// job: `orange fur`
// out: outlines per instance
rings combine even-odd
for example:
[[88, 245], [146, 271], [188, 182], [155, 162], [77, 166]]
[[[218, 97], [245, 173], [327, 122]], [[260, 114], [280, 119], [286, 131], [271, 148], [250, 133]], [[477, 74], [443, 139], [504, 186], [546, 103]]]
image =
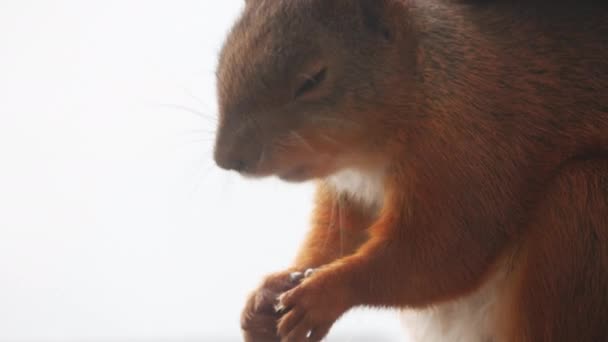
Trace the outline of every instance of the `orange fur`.
[[373, 221], [361, 206], [346, 198], [341, 198], [326, 185], [320, 185], [317, 191], [315, 212], [313, 214], [313, 226], [301, 248], [300, 252], [294, 263], [294, 268], [302, 270], [320, 267], [332, 261], [355, 252], [359, 246], [368, 239], [367, 229]]
[[[242, 316], [246, 340], [317, 341], [324, 337], [338, 318], [353, 307], [366, 306], [422, 309], [469, 298], [498, 274], [504, 274], [491, 319], [492, 331], [479, 338], [494, 341], [593, 341], [608, 340], [608, 162], [608, 8], [601, 2], [468, 0], [250, 0], [223, 48], [218, 69], [218, 89], [221, 114], [215, 156], [219, 166], [253, 176], [275, 175], [290, 181], [321, 179], [311, 231], [290, 270], [271, 276], [254, 292]], [[289, 272], [319, 268], [305, 280], [288, 283]], [[331, 180], [343, 171], [351, 169], [360, 178]], [[286, 312], [270, 312], [279, 293]], [[381, 196], [376, 205], [365, 201], [374, 196]], [[273, 295], [259, 297], [270, 289]]]

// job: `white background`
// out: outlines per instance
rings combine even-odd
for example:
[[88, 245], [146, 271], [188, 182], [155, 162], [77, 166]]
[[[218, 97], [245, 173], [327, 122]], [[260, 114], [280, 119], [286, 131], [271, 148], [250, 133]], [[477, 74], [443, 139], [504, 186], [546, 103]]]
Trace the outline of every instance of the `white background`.
[[[0, 341], [239, 341], [238, 317], [246, 295], [266, 273], [287, 267], [307, 228], [312, 192], [311, 185], [287, 185], [274, 180], [246, 181], [217, 169], [212, 163], [211, 153], [216, 112], [213, 73], [222, 39], [241, 8], [242, 0], [220, 1], [52, 1], [0, 0]], [[395, 312], [359, 312], [350, 314], [337, 324], [329, 341], [397, 341], [402, 339]]]

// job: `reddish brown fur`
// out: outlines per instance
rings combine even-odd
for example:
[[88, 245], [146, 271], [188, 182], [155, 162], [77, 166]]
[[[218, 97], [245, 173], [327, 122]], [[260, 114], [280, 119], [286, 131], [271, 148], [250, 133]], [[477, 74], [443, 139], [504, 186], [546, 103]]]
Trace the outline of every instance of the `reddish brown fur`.
[[[254, 293], [242, 317], [246, 339], [300, 341], [312, 330], [312, 340], [322, 339], [338, 317], [355, 306], [422, 307], [458, 298], [477, 290], [488, 278], [499, 260], [515, 250], [500, 328], [512, 341], [595, 341], [608, 339], [608, 162], [608, 8], [600, 2], [408, 0], [249, 0], [243, 16], [234, 28], [222, 53], [218, 73], [221, 119], [215, 158], [221, 166], [257, 176], [276, 175], [288, 180], [323, 178], [345, 168], [386, 167], [385, 196], [380, 214], [349, 198], [338, 199], [332, 189], [321, 182], [312, 230], [290, 271], [322, 266], [316, 274], [299, 284], [285, 284], [288, 271], [271, 277]], [[288, 289], [281, 301], [290, 309], [286, 314], [265, 316], [253, 304], [258, 293], [270, 288], [277, 293]], [[293, 95], [303, 82], [323, 69], [327, 68], [326, 79], [301, 97]], [[343, 226], [333, 227], [336, 203], [340, 203]], [[263, 338], [255, 338], [264, 329], [272, 331]]]

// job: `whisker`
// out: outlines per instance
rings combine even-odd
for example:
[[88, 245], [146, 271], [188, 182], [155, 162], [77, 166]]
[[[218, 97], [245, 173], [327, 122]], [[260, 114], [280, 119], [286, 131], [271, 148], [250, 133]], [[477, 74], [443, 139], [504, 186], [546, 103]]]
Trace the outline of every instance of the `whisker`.
[[247, 115], [242, 117], [246, 121], [231, 132], [232, 135], [236, 136], [240, 134], [244, 131], [248, 129], [252, 125], [256, 127], [256, 130], [254, 130], [254, 134], [256, 134], [256, 138], [259, 134], [259, 125], [255, 119], [253, 117]]
[[214, 171], [215, 169], [214, 165], [210, 163], [206, 165], [202, 165], [203, 169], [199, 172], [196, 173], [200, 175], [200, 176], [195, 177], [193, 181], [193, 185], [191, 190], [189, 192], [189, 198], [193, 198], [195, 194], [199, 193], [199, 192], [204, 184], [208, 179], [207, 177], [209, 176], [210, 172]]
[[196, 138], [194, 139], [188, 139], [184, 140], [184, 142], [191, 143], [212, 143], [216, 141], [212, 138]]
[[184, 105], [170, 104], [159, 104], [156, 106], [180, 110], [183, 111], [191, 113], [199, 117], [210, 121], [217, 122], [217, 117], [213, 116], [210, 116], [201, 111]]
[[193, 92], [189, 89], [185, 87], [180, 87], [184, 92], [189, 97], [196, 101], [199, 104], [205, 107], [210, 108], [209, 104], [201, 98], [193, 94]]
[[335, 225], [336, 213], [337, 203], [339, 199], [338, 198], [334, 196], [332, 203], [329, 221], [327, 228], [329, 230], [326, 234], [322, 249], [322, 252], [326, 252], [328, 245], [329, 240], [330, 240], [333, 233], [333, 230], [336, 229]]
[[342, 224], [342, 207], [339, 201], [338, 204], [338, 222], [339, 226], [338, 227], [340, 234], [340, 256], [343, 257], [344, 255], [344, 230]]
[[201, 129], [195, 129], [191, 130], [186, 130], [182, 131], [182, 133], [187, 134], [202, 134], [215, 135], [216, 133], [216, 131]]
[[313, 146], [299, 133], [295, 131], [291, 130], [293, 131], [290, 131], [290, 135], [295, 138], [311, 152], [315, 152], [315, 150]]
[[259, 170], [260, 166], [265, 160], [266, 153], [265, 148], [266, 150], [265, 145], [263, 145], [261, 151], [260, 156], [256, 164], [256, 170]]

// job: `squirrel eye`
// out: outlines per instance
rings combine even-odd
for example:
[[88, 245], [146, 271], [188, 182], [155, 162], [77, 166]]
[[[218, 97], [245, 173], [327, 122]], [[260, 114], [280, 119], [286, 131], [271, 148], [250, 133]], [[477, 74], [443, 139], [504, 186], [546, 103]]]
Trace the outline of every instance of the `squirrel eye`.
[[298, 98], [313, 90], [318, 86], [325, 80], [327, 73], [327, 68], [323, 68], [311, 77], [309, 75], [307, 78], [300, 86], [295, 93], [295, 98]]

